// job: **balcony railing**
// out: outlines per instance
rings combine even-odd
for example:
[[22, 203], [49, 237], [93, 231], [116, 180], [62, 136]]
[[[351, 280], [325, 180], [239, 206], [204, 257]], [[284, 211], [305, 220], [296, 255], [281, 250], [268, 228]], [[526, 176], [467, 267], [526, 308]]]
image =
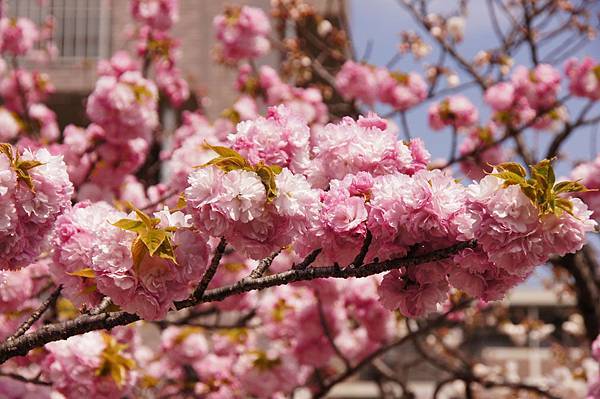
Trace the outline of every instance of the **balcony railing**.
[[5, 15], [12, 17], [26, 17], [32, 20], [37, 24], [41, 24], [50, 16], [54, 17], [55, 25], [52, 39], [58, 49], [58, 58], [64, 60], [96, 59], [108, 56], [110, 49], [110, 23], [109, 0], [5, 0]]

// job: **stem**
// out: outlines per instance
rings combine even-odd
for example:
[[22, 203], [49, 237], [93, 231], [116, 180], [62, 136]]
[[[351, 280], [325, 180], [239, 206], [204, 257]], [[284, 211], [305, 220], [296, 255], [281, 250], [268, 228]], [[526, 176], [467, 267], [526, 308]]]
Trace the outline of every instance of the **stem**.
[[[250, 291], [259, 290], [300, 281], [308, 281], [321, 278], [339, 278], [364, 277], [403, 267], [410, 267], [444, 259], [466, 248], [472, 248], [476, 246], [476, 241], [459, 242], [451, 247], [433, 251], [420, 256], [399, 258], [386, 261], [369, 263], [359, 268], [341, 268], [335, 265], [326, 267], [310, 268], [302, 270], [292, 270], [251, 280], [242, 280], [232, 285], [204, 291], [202, 295], [198, 295], [202, 287], [200, 286], [189, 299], [175, 303], [176, 310], [194, 306], [200, 303], [219, 301], [231, 296]], [[117, 326], [126, 325], [138, 320], [140, 316], [120, 311], [95, 315], [82, 315], [73, 320], [48, 325], [10, 341], [6, 341], [0, 345], [0, 364], [13, 357], [27, 354], [31, 350], [51, 342], [64, 339], [91, 331], [103, 329], [110, 329]], [[209, 269], [217, 270], [213, 265], [220, 259], [218, 250]]]

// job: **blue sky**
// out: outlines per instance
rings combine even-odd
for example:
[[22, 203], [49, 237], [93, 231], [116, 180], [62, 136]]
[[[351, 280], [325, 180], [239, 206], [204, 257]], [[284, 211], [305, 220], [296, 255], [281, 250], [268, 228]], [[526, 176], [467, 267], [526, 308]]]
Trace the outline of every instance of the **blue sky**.
[[[367, 62], [377, 65], [385, 65], [394, 55], [399, 42], [399, 33], [404, 30], [413, 30], [420, 33], [424, 33], [397, 0], [349, 0], [351, 33], [353, 44], [358, 58], [364, 54], [370, 40], [374, 44]], [[467, 59], [472, 59], [480, 50], [497, 46], [498, 42], [492, 29], [485, 0], [471, 0], [469, 4], [469, 14], [466, 21], [465, 38], [458, 48]], [[575, 132], [563, 146], [563, 152], [569, 159], [555, 165], [559, 176], [568, 173], [574, 161], [588, 160], [600, 151], [600, 137], [595, 141], [591, 139], [593, 135], [599, 136], [600, 132], [597, 126], [583, 128]], [[450, 131], [432, 132], [427, 125], [427, 108], [431, 102], [427, 102], [407, 112], [411, 133], [424, 139], [433, 158], [447, 157], [451, 136]], [[480, 121], [489, 120], [490, 111], [483, 103], [480, 88], [472, 88], [463, 92], [480, 110]], [[588, 55], [597, 59], [600, 55], [600, 40], [596, 39], [575, 53], [578, 58]], [[455, 9], [458, 2], [454, 0], [430, 0], [432, 9], [443, 14]], [[422, 72], [421, 66], [413, 61], [413, 56], [407, 55], [396, 64], [395, 68], [404, 71], [415, 71]], [[544, 132], [537, 135], [530, 133], [525, 138], [531, 143], [542, 144], [541, 148], [545, 151], [547, 144], [552, 137], [552, 133]], [[576, 100], [567, 104], [571, 115], [576, 115], [584, 102]], [[528, 282], [527, 286], [539, 286], [539, 277], [548, 275], [548, 270], [538, 269], [537, 276]], [[515, 55], [515, 65], [528, 62], [529, 53], [523, 51]], [[433, 64], [438, 56], [436, 44], [430, 41], [433, 50], [425, 60]], [[468, 77], [457, 68], [462, 83], [468, 81]], [[599, 115], [600, 106], [596, 105], [589, 115]], [[551, 43], [550, 48], [556, 47], [563, 39], [558, 39], [555, 43]], [[385, 113], [386, 108], [378, 108], [378, 112]], [[600, 11], [599, 1], [595, 13]], [[545, 56], [546, 52], [542, 51], [541, 56]], [[562, 70], [562, 65], [556, 66]]]
[[[411, 30], [424, 33], [397, 0], [349, 0], [352, 39], [358, 58], [364, 54], [369, 41], [374, 42], [368, 62], [377, 65], [385, 65], [395, 53], [399, 40], [399, 31]], [[480, 50], [496, 46], [498, 42], [492, 29], [485, 0], [469, 1], [469, 13], [466, 24], [465, 40], [457, 47], [466, 59], [472, 59]], [[433, 157], [447, 157], [451, 135], [449, 130], [434, 133], [427, 127], [427, 109], [430, 102], [426, 102], [408, 112], [409, 124], [413, 135], [423, 137]], [[600, 151], [600, 139], [596, 141], [599, 145], [595, 150], [590, 146], [594, 128], [587, 127], [578, 131], [576, 136], [571, 137], [564, 148], [571, 161], [557, 165], [558, 174], [567, 174], [572, 161], [591, 159], [592, 153]], [[489, 118], [489, 110], [483, 103], [479, 88], [474, 87], [463, 92], [480, 110], [480, 120], [485, 121]], [[456, 8], [457, 1], [449, 0], [431, 0], [431, 9], [442, 14], [450, 12]], [[414, 61], [412, 56], [406, 55], [394, 68], [404, 71], [422, 71], [421, 66]], [[600, 40], [594, 40], [576, 54], [578, 58], [587, 55], [600, 57]], [[540, 133], [537, 139], [533, 133], [527, 136], [527, 140], [539, 140], [545, 150], [552, 133]], [[515, 58], [515, 65], [526, 62], [529, 56], [528, 52], [519, 52]], [[425, 60], [432, 63], [437, 59], [437, 49], [435, 43], [429, 42], [434, 49]], [[576, 100], [569, 103], [569, 109], [574, 115], [583, 102]], [[468, 77], [457, 68], [462, 83], [468, 81]], [[596, 106], [596, 112], [590, 115], [597, 115], [600, 110], [600, 106]], [[550, 48], [559, 44], [562, 40], [557, 40]], [[557, 65], [561, 71], [563, 65]], [[379, 111], [385, 112], [383, 107]], [[600, 10], [599, 4], [596, 11]]]

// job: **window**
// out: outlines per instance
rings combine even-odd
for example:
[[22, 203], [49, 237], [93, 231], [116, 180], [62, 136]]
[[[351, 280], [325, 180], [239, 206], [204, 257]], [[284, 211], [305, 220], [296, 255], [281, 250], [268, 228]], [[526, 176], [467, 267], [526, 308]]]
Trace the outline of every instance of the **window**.
[[53, 16], [55, 21], [53, 40], [58, 49], [58, 57], [64, 59], [99, 58], [107, 57], [109, 50], [110, 15], [108, 8], [108, 0], [7, 0], [6, 5], [6, 15], [14, 17], [28, 17], [37, 24], [41, 23], [49, 16]]

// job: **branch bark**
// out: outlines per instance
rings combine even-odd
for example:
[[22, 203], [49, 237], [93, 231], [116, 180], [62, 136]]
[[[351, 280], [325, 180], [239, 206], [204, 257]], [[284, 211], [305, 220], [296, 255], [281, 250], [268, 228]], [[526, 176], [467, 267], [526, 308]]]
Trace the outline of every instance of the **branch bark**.
[[[476, 241], [468, 241], [459, 243], [449, 247], [418, 256], [393, 259], [381, 262], [373, 262], [357, 268], [341, 268], [337, 265], [325, 267], [313, 267], [302, 270], [291, 270], [251, 280], [243, 279], [232, 285], [204, 291], [198, 297], [199, 287], [189, 299], [175, 303], [175, 308], [179, 310], [202, 303], [219, 301], [231, 296], [250, 291], [259, 290], [300, 281], [307, 281], [323, 278], [339, 278], [364, 277], [403, 267], [410, 267], [444, 259], [466, 248], [472, 248], [476, 246]], [[95, 315], [82, 315], [73, 320], [44, 326], [34, 332], [24, 335], [13, 340], [4, 342], [0, 346], [0, 364], [13, 357], [26, 355], [32, 349], [43, 346], [48, 343], [95, 330], [108, 329], [122, 325], [127, 325], [140, 319], [137, 315], [120, 311]], [[219, 250], [217, 250], [213, 263], [217, 257]]]

